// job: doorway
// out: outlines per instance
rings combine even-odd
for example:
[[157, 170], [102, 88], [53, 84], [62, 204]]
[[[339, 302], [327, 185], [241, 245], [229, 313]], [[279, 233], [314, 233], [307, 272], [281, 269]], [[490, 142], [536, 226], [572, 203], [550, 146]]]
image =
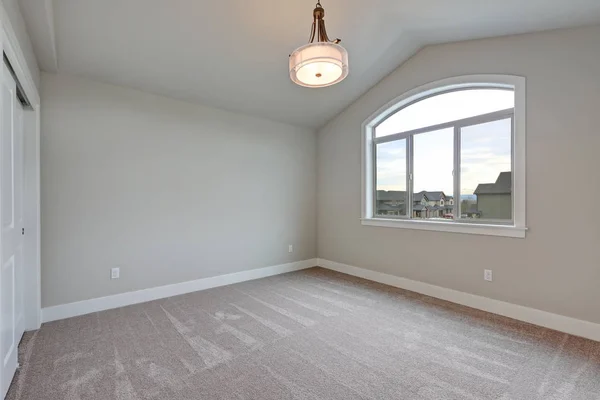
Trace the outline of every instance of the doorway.
[[25, 318], [24, 293], [25, 289], [24, 238], [25, 233], [24, 210], [24, 172], [25, 168], [24, 145], [24, 109], [31, 107], [5, 55], [0, 81], [1, 100], [0, 165], [0, 392], [3, 399], [8, 389], [18, 366], [18, 346], [25, 330]]

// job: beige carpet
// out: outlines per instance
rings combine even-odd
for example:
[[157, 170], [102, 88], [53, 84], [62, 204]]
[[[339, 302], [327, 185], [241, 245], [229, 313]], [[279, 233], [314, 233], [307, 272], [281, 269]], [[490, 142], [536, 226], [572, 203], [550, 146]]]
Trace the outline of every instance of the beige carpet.
[[399, 399], [600, 400], [600, 343], [590, 341], [318, 268], [45, 324], [38, 332], [26, 336], [20, 350], [23, 365], [11, 388], [8, 399], [28, 400], [257, 399]]

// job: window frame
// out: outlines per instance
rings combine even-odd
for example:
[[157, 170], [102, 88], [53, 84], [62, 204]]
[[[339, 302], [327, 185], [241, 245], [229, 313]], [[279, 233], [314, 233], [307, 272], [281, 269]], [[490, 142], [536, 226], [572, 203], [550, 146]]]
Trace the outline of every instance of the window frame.
[[[440, 80], [416, 88], [398, 97], [382, 107], [362, 124], [362, 154], [361, 159], [362, 169], [362, 225], [450, 232], [524, 238], [527, 230], [525, 214], [526, 202], [525, 184], [526, 126], [526, 81], [524, 77], [508, 75], [469, 75]], [[455, 219], [446, 221], [413, 219], [412, 214], [412, 188], [413, 135], [449, 128], [454, 128], [454, 169], [458, 174], [458, 178], [454, 180], [454, 197], [460, 192], [460, 130], [465, 127], [506, 119], [512, 117], [512, 220], [469, 220], [460, 218], [460, 201], [455, 201], [453, 207]], [[375, 128], [388, 118], [403, 109], [428, 98], [450, 92], [471, 89], [489, 89], [512, 90], [515, 95], [515, 109], [508, 109], [449, 122], [375, 138]], [[376, 197], [376, 145], [406, 138], [407, 154], [407, 181], [406, 216], [385, 216], [375, 215]]]

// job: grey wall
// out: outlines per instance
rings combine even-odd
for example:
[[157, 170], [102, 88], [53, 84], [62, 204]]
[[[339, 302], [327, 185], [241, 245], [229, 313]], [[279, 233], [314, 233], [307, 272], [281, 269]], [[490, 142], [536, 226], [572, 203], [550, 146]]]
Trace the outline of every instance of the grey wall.
[[[357, 266], [598, 323], [600, 319], [598, 283], [600, 279], [600, 218], [592, 213], [571, 212], [568, 206], [581, 207], [576, 198], [600, 199], [600, 185], [598, 180], [600, 141], [600, 26], [434, 46], [423, 50], [373, 88], [318, 133], [318, 253], [321, 258]], [[422, 84], [452, 76], [481, 73], [524, 75], [527, 79], [527, 223], [530, 229], [526, 239], [519, 239], [361, 226], [360, 150], [361, 123], [380, 107], [401, 94]], [[494, 283], [483, 281], [483, 268], [494, 270]]]
[[[45, 307], [129, 291], [313, 258], [316, 254], [316, 135], [313, 131], [172, 100], [132, 90], [74, 78], [42, 73], [42, 100], [41, 158], [42, 168], [42, 303]], [[111, 267], [121, 267], [121, 279], [109, 280]], [[294, 244], [294, 253], [288, 254], [288, 244]]]

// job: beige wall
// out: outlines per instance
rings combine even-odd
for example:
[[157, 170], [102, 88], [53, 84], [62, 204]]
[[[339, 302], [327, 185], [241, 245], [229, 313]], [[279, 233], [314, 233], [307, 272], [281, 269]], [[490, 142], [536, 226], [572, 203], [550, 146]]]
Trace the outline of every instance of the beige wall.
[[[312, 258], [316, 257], [316, 133], [310, 130], [172, 100], [128, 89], [75, 78], [43, 73], [42, 78], [41, 180], [42, 184], [42, 303], [44, 307], [125, 292]], [[121, 267], [121, 279], [109, 280], [111, 267]], [[294, 244], [294, 253], [288, 254], [288, 244]]]
[[[433, 46], [423, 50], [368, 92], [319, 132], [318, 145], [318, 253], [321, 258], [378, 271], [598, 323], [600, 319], [600, 256], [597, 249], [600, 242], [600, 221], [595, 217], [574, 217], [571, 213], [555, 211], [563, 196], [583, 191], [591, 198], [600, 198], [600, 187], [597, 175], [600, 165], [600, 26]], [[361, 214], [360, 169], [361, 123], [380, 107], [401, 94], [422, 84], [452, 76], [482, 73], [523, 75], [527, 78], [527, 224], [530, 229], [526, 239], [519, 239], [362, 226], [359, 219]], [[483, 281], [483, 268], [494, 270], [494, 283]], [[436, 243], [436, 251], [431, 251], [431, 243]]]

